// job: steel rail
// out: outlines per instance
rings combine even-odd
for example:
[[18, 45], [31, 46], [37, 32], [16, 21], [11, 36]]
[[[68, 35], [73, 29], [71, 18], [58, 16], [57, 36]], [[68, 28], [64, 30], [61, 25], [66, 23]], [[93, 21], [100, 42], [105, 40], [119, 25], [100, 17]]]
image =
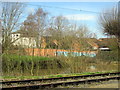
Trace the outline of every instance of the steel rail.
[[36, 79], [31, 79], [23, 80], [9, 81], [0, 81], [0, 84], [6, 84], [9, 83], [7, 84], [14, 83], [25, 83], [37, 81], [47, 81], [54, 80], [58, 80], [65, 79], [63, 80], [67, 79], [71, 79], [84, 78], [89, 77], [102, 76], [115, 75], [120, 75], [120, 72], [114, 72], [110, 73], [105, 73], [99, 74], [85, 75], [75, 76], [61, 77], [50, 78]]
[[97, 79], [93, 79], [79, 80], [71, 81], [59, 82], [55, 83], [54, 81], [54, 83], [42, 84], [26, 85], [22, 86], [5, 87], [1, 88], [7, 90], [15, 90], [19, 89], [23, 90], [24, 88], [24, 90], [28, 89], [32, 89], [30, 90], [35, 89], [48, 88], [54, 88], [60, 85], [65, 86], [70, 85], [74, 85], [83, 84], [95, 82], [105, 81], [112, 80], [116, 80], [114, 79], [120, 80], [120, 76], [115, 77], [117, 76], [115, 76], [113, 77], [101, 78]]

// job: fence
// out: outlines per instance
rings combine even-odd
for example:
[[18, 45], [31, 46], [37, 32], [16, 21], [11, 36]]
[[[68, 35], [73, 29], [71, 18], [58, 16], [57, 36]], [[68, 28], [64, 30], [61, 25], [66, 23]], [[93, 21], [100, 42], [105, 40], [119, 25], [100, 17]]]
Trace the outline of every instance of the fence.
[[84, 56], [95, 57], [97, 53], [97, 51], [80, 51], [70, 50], [56, 49], [44, 49], [32, 48], [29, 48], [25, 49], [25, 50], [28, 56], [29, 55], [33, 56], [31, 55], [36, 56], [58, 56], [62, 55], [67, 56], [71, 55], [74, 56]]

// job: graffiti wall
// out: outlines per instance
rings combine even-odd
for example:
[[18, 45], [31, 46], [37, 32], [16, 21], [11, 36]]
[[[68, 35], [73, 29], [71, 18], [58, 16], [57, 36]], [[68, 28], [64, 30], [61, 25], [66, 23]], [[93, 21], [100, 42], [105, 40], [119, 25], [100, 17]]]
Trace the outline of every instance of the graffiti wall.
[[25, 50], [27, 54], [28, 55], [41, 56], [62, 56], [60, 55], [67, 56], [82, 56], [95, 57], [97, 53], [97, 51], [81, 51], [69, 50], [55, 49], [40, 49], [36, 48], [32, 49], [33, 48], [27, 48], [29, 49], [25, 49]]
[[58, 51], [56, 52], [57, 56], [63, 55], [66, 56], [84, 56], [95, 57], [96, 55], [96, 53], [94, 52], [66, 52], [62, 51]]

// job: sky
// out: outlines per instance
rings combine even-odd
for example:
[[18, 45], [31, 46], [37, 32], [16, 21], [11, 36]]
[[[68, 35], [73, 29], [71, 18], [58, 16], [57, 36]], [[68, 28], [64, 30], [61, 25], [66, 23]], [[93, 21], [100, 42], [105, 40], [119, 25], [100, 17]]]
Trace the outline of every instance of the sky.
[[27, 6], [25, 11], [25, 15], [29, 14], [30, 13], [34, 13], [37, 8], [41, 8], [45, 11], [49, 13], [50, 16], [57, 16], [61, 15], [65, 17], [71, 22], [73, 22], [77, 24], [78, 25], [84, 24], [88, 26], [89, 31], [96, 34], [98, 38], [102, 38], [107, 36], [104, 36], [102, 31], [98, 23], [99, 22], [98, 17], [100, 13], [104, 10], [109, 9], [116, 6], [117, 4], [117, 2], [27, 2], [26, 4]]

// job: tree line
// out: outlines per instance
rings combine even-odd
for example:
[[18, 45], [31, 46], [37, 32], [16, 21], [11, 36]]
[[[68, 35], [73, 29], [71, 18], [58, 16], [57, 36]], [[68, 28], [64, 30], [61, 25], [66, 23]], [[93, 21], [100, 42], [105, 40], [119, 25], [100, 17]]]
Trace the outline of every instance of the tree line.
[[[36, 43], [37, 41], [36, 45], [38, 48], [42, 48], [42, 42], [41, 37], [46, 36], [44, 37], [48, 37], [48, 41], [46, 47], [48, 48], [52, 48], [61, 49], [59, 48], [66, 49], [73, 49], [73, 47], [78, 46], [84, 50], [85, 47], [87, 47], [86, 45], [85, 38], [91, 38], [95, 36], [91, 33], [86, 25], [79, 25], [79, 26], [75, 24], [70, 22], [68, 19], [63, 16], [57, 16], [49, 17], [49, 13], [45, 11], [41, 8], [38, 8], [34, 13], [30, 13], [25, 20], [21, 23], [20, 22], [23, 17], [20, 16], [24, 14], [24, 8], [26, 7], [24, 4], [20, 3], [12, 3], [8, 2], [6, 3], [2, 3], [2, 14], [1, 16], [2, 20], [1, 25], [2, 23], [2, 52], [5, 53], [10, 49], [13, 47], [13, 43], [17, 40], [12, 41], [11, 34], [12, 34], [14, 30], [18, 30], [23, 33], [29, 37], [35, 37]], [[119, 24], [120, 24], [119, 19], [119, 15], [118, 8], [114, 8], [103, 12], [100, 15], [99, 20], [100, 18], [100, 25], [102, 28], [102, 30], [108, 34], [116, 36], [118, 39], [118, 43], [120, 39], [119, 31], [120, 33]], [[76, 42], [81, 44], [83, 46], [78, 45], [74, 45], [77, 43]], [[17, 27], [21, 26], [20, 27], [20, 28]]]

